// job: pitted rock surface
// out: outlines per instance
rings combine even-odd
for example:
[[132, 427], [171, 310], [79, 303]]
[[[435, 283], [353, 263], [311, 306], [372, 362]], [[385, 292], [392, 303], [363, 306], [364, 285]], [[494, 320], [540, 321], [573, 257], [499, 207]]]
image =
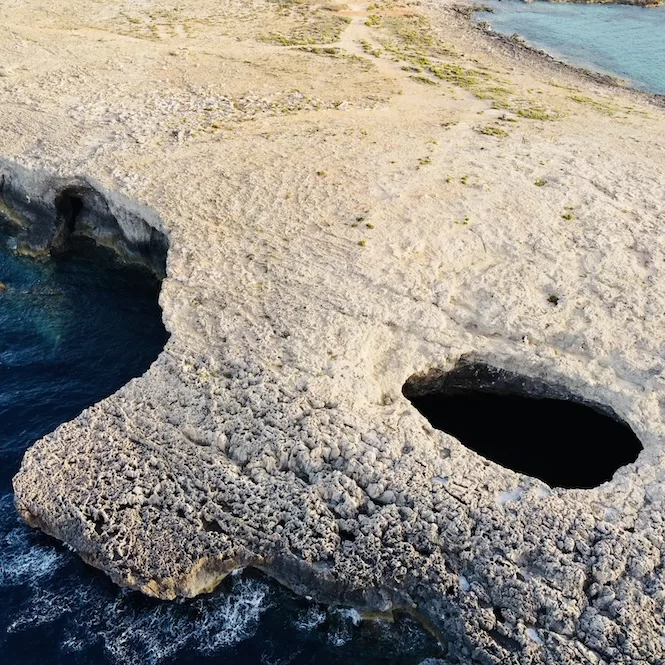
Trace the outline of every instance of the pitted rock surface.
[[[597, 82], [516, 47], [512, 51], [474, 29], [446, 2], [386, 11], [378, 28], [367, 24], [367, 5], [337, 8], [349, 21], [328, 21], [328, 10], [307, 3], [278, 10], [270, 3], [181, 2], [152, 13], [125, 0], [104, 7], [89, 0], [68, 0], [56, 9], [42, 0], [1, 6], [0, 78], [2, 192], [23, 191], [21, 206], [3, 197], [2, 212], [25, 222], [32, 209], [51, 215], [59, 190], [86, 187], [103, 197], [128, 242], [148, 240], [147, 226], [167, 233], [170, 249], [160, 302], [171, 339], [149, 372], [31, 447], [15, 480], [16, 506], [25, 520], [60, 539], [117, 582], [165, 599], [211, 591], [230, 570], [254, 565], [302, 594], [366, 610], [413, 612], [448, 645], [451, 663], [660, 663], [664, 657], [665, 371], [664, 116], [655, 100]], [[435, 369], [449, 371], [465, 356], [554, 385], [611, 408], [638, 434], [645, 450], [609, 482], [592, 490], [558, 490], [489, 462], [430, 425], [400, 393], [409, 377]], [[498, 76], [509, 93], [483, 93], [457, 68], [475, 68], [475, 82]], [[438, 63], [436, 73], [411, 71], [416, 46]], [[300, 43], [305, 29], [323, 44]], [[506, 136], [484, 131], [488, 125], [507, 128]]]

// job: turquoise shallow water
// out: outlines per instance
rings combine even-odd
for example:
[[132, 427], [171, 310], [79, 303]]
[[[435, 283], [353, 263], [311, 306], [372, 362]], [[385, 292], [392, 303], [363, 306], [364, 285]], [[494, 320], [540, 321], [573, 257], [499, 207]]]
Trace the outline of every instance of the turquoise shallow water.
[[631, 82], [634, 87], [658, 94], [665, 94], [665, 7], [646, 9], [632, 6], [614, 5], [585, 5], [538, 2], [528, 4], [514, 0], [484, 0], [482, 4], [492, 7], [495, 13], [479, 12], [477, 17], [490, 23], [496, 31], [509, 35], [517, 33], [532, 44], [569, 63], [618, 76]]

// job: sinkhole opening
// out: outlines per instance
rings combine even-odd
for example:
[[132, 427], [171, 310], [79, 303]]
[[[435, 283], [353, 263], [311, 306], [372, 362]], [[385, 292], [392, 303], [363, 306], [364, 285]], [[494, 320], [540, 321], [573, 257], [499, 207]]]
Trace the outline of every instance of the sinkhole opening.
[[590, 489], [610, 480], [619, 468], [636, 460], [643, 447], [633, 431], [610, 407], [583, 399], [560, 386], [480, 363], [462, 362], [449, 372], [434, 370], [426, 374], [412, 377], [403, 385], [403, 394], [433, 427], [452, 435], [468, 448], [488, 459], [517, 472], [536, 477], [553, 487]]

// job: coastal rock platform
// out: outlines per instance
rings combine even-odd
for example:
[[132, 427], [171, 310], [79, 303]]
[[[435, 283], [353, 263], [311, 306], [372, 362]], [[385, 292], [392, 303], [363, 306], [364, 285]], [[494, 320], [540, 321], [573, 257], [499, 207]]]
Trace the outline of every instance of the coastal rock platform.
[[[254, 566], [301, 594], [371, 613], [405, 612], [416, 616], [446, 644], [450, 663], [657, 663], [665, 660], [665, 355], [665, 115], [658, 100], [595, 79], [483, 35], [456, 5], [444, 1], [382, 5], [184, 0], [172, 3], [23, 0], [0, 5], [1, 215], [23, 228], [24, 250], [42, 254], [81, 218], [90, 235], [121, 250], [121, 255], [158, 265], [169, 246], [160, 301], [171, 338], [150, 371], [31, 447], [14, 482], [17, 510], [26, 521], [61, 540], [119, 584], [165, 599], [211, 592], [231, 570]], [[490, 461], [430, 424], [407, 398], [408, 386], [446, 385], [462, 371], [466, 388], [576, 401], [628, 424], [644, 449], [607, 481], [588, 489], [557, 487]], [[569, 465], [591, 470], [598, 460], [581, 447]]]

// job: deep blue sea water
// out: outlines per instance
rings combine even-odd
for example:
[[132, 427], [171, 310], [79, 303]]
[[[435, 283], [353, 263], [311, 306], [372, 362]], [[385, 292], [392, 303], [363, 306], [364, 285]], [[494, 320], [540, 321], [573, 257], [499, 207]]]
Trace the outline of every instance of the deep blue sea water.
[[516, 33], [524, 37], [530, 43], [569, 63], [618, 76], [629, 81], [632, 86], [654, 93], [665, 94], [665, 7], [649, 8], [621, 5], [593, 5], [565, 4], [537, 1], [529, 4], [516, 0], [484, 0], [480, 3], [494, 8], [494, 13], [478, 12], [477, 18], [488, 21], [496, 31], [509, 35]]
[[23, 453], [32, 442], [144, 372], [161, 351], [167, 339], [157, 301], [159, 284], [142, 270], [117, 266], [109, 255], [96, 251], [93, 258], [69, 256], [43, 262], [15, 256], [7, 250], [7, 237], [0, 234], [0, 280], [8, 288], [0, 293], [0, 661], [5, 665], [202, 665], [315, 664], [414, 665], [440, 655], [438, 644], [408, 617], [394, 624], [362, 622], [354, 611], [324, 607], [296, 597], [259, 573], [249, 572], [232, 576], [212, 595], [188, 601], [162, 602], [116, 587], [101, 573], [90, 568], [59, 543], [22, 524], [15, 513], [10, 485]]

